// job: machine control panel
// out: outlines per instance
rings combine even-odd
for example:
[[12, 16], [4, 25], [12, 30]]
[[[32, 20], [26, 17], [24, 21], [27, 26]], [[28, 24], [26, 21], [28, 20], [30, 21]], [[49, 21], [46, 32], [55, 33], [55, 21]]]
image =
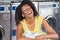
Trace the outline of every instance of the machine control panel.
[[6, 11], [6, 5], [0, 5], [0, 13], [5, 13]]
[[41, 9], [46, 8], [53, 8], [51, 9], [59, 8], [59, 2], [39, 2], [39, 8], [43, 8]]
[[4, 11], [4, 7], [0, 7], [0, 11]]
[[[16, 10], [16, 6], [12, 6], [12, 10]], [[10, 10], [10, 7], [8, 7], [8, 10]]]

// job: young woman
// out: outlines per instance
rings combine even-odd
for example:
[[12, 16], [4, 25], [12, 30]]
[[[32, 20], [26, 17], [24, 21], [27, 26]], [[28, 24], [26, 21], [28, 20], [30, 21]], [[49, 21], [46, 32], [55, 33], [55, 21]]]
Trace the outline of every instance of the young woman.
[[[58, 36], [54, 30], [52, 28], [46, 21], [46, 20], [42, 18], [42, 17], [38, 15], [38, 12], [37, 12], [35, 7], [33, 3], [31, 1], [27, 0], [23, 0], [20, 5], [16, 8], [15, 17], [17, 29], [16, 32], [16, 36], [17, 38], [15, 39], [20, 40], [49, 40], [53, 38], [58, 38]], [[43, 26], [47, 32], [48, 33], [43, 32], [41, 28], [42, 26], [40, 25], [44, 25]]]

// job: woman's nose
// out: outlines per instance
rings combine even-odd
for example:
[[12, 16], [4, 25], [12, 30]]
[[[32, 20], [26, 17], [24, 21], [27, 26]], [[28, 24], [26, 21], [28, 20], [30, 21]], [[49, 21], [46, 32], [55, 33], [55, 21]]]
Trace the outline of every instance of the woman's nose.
[[27, 12], [32, 11], [29, 9], [27, 9]]

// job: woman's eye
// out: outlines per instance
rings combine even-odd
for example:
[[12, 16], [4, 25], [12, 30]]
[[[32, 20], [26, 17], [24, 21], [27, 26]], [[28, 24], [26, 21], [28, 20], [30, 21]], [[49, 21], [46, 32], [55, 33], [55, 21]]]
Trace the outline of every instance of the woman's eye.
[[23, 11], [28, 11], [30, 8], [26, 9]]

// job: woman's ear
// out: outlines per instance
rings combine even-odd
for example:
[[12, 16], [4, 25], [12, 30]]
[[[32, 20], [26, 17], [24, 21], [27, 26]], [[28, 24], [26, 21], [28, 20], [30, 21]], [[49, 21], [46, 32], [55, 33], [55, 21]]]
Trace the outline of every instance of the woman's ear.
[[22, 16], [23, 17], [24, 17], [23, 13]]

